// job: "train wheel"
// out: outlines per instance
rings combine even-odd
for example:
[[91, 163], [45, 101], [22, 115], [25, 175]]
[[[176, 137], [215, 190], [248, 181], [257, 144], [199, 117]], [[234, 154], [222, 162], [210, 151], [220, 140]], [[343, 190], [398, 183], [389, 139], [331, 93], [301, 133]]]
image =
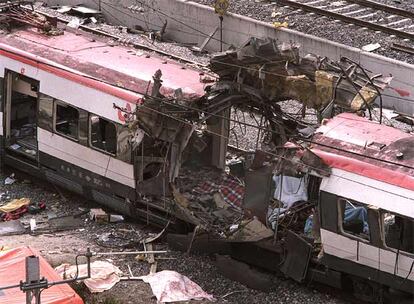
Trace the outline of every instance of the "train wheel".
[[373, 303], [384, 303], [384, 290], [383, 286], [377, 283], [356, 277], [352, 277], [352, 288], [354, 296], [359, 299], [366, 302]]

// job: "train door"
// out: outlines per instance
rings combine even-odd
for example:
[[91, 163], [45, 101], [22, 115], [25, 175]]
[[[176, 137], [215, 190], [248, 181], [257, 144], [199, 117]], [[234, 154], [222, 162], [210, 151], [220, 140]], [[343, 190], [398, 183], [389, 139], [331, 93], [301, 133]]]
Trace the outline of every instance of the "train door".
[[38, 93], [39, 83], [35, 80], [14, 72], [6, 72], [5, 125], [5, 155], [12, 157], [33, 165], [38, 165], [37, 125]]

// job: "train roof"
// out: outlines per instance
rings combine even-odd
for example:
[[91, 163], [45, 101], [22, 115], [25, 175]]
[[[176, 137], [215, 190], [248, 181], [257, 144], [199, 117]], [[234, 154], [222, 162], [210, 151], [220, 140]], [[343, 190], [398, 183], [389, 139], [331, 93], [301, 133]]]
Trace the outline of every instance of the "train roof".
[[408, 189], [414, 190], [414, 136], [395, 128], [384, 125], [350, 113], [343, 113], [331, 119], [325, 120], [315, 133], [312, 139], [312, 151], [321, 157], [331, 167], [336, 168]]
[[[107, 92], [131, 101], [136, 100], [136, 94], [127, 95], [127, 91], [143, 94], [150, 92], [152, 87], [149, 83], [157, 70], [161, 70], [163, 83], [160, 92], [164, 95], [172, 97], [176, 89], [181, 89], [185, 98], [191, 99], [201, 97], [204, 93], [204, 85], [200, 80], [200, 71], [173, 60], [160, 57], [153, 53], [146, 52], [119, 45], [115, 45], [96, 36], [79, 30], [75, 32], [65, 30], [63, 35], [49, 36], [38, 32], [36, 28], [26, 27], [15, 29], [10, 33], [0, 35], [0, 54], [35, 66], [50, 71], [51, 68], [65, 70], [65, 77], [79, 82], [79, 75], [85, 79], [97, 80], [115, 88]], [[86, 85], [93, 86], [95, 82], [87, 81]], [[98, 90], [102, 88], [99, 83], [95, 83]]]

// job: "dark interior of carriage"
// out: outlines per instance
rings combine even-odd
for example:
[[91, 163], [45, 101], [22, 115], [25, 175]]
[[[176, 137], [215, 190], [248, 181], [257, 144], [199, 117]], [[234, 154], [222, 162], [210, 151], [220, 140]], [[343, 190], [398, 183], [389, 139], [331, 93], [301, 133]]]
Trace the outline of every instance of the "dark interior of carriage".
[[37, 130], [36, 126], [37, 116], [37, 93], [38, 89], [37, 85], [23, 79], [18, 76], [13, 74], [11, 78], [10, 103], [10, 126], [9, 137], [7, 143], [7, 148], [22, 157], [35, 160], [37, 157]]

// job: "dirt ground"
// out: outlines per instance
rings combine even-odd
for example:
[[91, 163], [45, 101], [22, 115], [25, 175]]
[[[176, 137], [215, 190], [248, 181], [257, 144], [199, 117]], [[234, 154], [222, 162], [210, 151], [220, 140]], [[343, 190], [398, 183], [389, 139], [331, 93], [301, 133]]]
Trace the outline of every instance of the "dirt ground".
[[[0, 177], [0, 194], [3, 193], [1, 203], [14, 198], [29, 197], [34, 204], [41, 202], [46, 203], [47, 209], [35, 215], [26, 214], [20, 219], [27, 227], [31, 217], [35, 218], [39, 226], [39, 235], [24, 234], [9, 236], [0, 236], [0, 246], [16, 247], [21, 246], [31, 246], [38, 250], [54, 268], [63, 263], [74, 263], [75, 256], [89, 248], [94, 252], [103, 252], [129, 250], [140, 250], [139, 241], [144, 237], [161, 231], [133, 221], [126, 221], [119, 223], [98, 223], [91, 221], [86, 213], [89, 208], [100, 207], [94, 203], [40, 181], [34, 182], [30, 177], [16, 172], [17, 181], [11, 185], [4, 185], [4, 179], [12, 172], [8, 172]], [[247, 288], [240, 283], [229, 280], [221, 275], [214, 263], [214, 257], [190, 255], [179, 252], [170, 251], [164, 237], [156, 241], [154, 250], [168, 250], [167, 254], [157, 256], [157, 271], [166, 270], [174, 270], [188, 277], [217, 299], [216, 303], [349, 303], [342, 294], [335, 291], [300, 285], [290, 280], [274, 277], [274, 288], [269, 292], [263, 292]], [[157, 303], [149, 285], [141, 281], [121, 281], [110, 290], [97, 294], [91, 294], [82, 283], [73, 285], [74, 289], [78, 292], [87, 304], [126, 304]], [[99, 260], [108, 260], [121, 269], [126, 276], [129, 274], [128, 265], [134, 276], [141, 276], [149, 273], [149, 264], [130, 255], [100, 257]], [[41, 226], [51, 217], [56, 216], [79, 214], [83, 214], [79, 223], [75, 229], [51, 232]], [[188, 303], [206, 303], [209, 301], [192, 301]]]

